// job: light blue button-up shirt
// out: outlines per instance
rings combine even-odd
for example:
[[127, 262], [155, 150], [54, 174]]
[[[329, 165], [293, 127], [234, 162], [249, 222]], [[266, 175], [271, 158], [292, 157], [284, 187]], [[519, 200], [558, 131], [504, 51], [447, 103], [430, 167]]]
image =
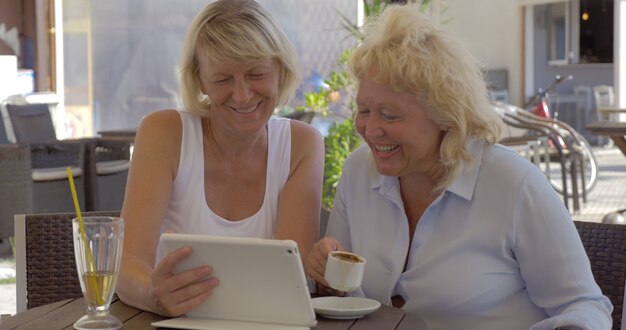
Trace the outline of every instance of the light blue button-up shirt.
[[[430, 329], [549, 329], [567, 325], [588, 329], [610, 329], [612, 305], [607, 297], [603, 296], [592, 275], [589, 262], [570, 214], [541, 171], [535, 166], [509, 149], [500, 145], [484, 146], [479, 140], [471, 140], [466, 147], [476, 160], [464, 167], [464, 172], [426, 209], [417, 225], [410, 249], [408, 220], [404, 210], [398, 178], [381, 175], [377, 172], [367, 144], [360, 147], [346, 161], [327, 229], [327, 236], [336, 237], [345, 248], [363, 256], [367, 260], [362, 289], [354, 292], [390, 305], [392, 295], [399, 293], [405, 300], [404, 310], [423, 319]], [[403, 273], [405, 259], [408, 266]]]

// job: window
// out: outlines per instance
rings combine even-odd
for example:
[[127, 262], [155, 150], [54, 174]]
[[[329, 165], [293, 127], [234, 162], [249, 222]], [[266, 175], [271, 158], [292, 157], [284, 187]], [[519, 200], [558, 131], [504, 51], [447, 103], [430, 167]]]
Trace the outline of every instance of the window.
[[613, 42], [614, 0], [580, 0], [580, 8], [579, 23], [580, 27], [579, 44], [579, 63], [613, 63]]
[[569, 2], [560, 2], [546, 5], [547, 40], [548, 44], [547, 53], [549, 63], [553, 65], [560, 64], [568, 64], [569, 34], [569, 29], [565, 28], [569, 25]]
[[537, 14], [545, 16], [544, 27], [546, 35], [546, 55], [549, 65], [562, 65], [582, 63], [613, 63], [613, 20], [614, 4], [613, 0], [573, 0], [547, 4], [538, 6]]

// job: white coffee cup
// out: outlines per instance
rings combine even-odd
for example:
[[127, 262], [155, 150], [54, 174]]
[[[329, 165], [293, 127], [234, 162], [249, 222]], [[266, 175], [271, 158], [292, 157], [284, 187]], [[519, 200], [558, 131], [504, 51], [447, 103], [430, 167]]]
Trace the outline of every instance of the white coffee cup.
[[330, 287], [337, 290], [347, 292], [355, 290], [361, 286], [366, 260], [362, 257], [353, 253], [342, 251], [333, 251], [328, 255], [325, 273], [324, 276]]

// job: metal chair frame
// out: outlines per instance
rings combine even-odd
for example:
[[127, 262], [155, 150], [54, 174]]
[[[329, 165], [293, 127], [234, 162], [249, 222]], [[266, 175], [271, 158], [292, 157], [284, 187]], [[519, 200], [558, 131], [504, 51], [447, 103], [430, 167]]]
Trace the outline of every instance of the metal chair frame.
[[[523, 110], [519, 111], [513, 106], [499, 103], [494, 105], [494, 109], [501, 117], [504, 123], [507, 125], [526, 130], [539, 139], [549, 139], [554, 147], [555, 155], [560, 164], [561, 172], [562, 196], [566, 207], [575, 211], [580, 210], [580, 198], [584, 203], [586, 200], [586, 191], [583, 184], [582, 192], [579, 196], [579, 181], [585, 183], [584, 161], [573, 129], [566, 124], [556, 120], [542, 118]], [[568, 188], [568, 176], [571, 181], [572, 187], [571, 197]], [[537, 148], [532, 151], [545, 152], [545, 148]], [[550, 179], [549, 170], [545, 175]], [[570, 198], [573, 205], [570, 207]], [[549, 157], [550, 155], [543, 155]]]

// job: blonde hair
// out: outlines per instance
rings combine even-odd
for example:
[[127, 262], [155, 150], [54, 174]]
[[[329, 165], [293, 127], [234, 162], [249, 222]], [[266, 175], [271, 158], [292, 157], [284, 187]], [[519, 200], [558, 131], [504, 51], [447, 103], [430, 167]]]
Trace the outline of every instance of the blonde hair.
[[[435, 27], [427, 17], [420, 13], [418, 5], [389, 5], [379, 17], [369, 19], [363, 29], [364, 39], [352, 54], [348, 64], [351, 71], [358, 80], [366, 78], [388, 85], [398, 91], [409, 91], [415, 94], [419, 103], [423, 106], [428, 117], [445, 132], [439, 151], [440, 162], [443, 168], [443, 174], [434, 191], [442, 191], [461, 173], [463, 161], [472, 162], [472, 157], [464, 147], [469, 138], [479, 138], [486, 144], [495, 144], [499, 139], [501, 128], [501, 121], [490, 107], [485, 80], [476, 62], [469, 52], [457, 41], [444, 31]], [[370, 76], [374, 71], [376, 76]]]
[[199, 75], [199, 56], [204, 56], [211, 61], [244, 62], [270, 58], [278, 61], [281, 71], [280, 88], [276, 106], [287, 104], [294, 94], [300, 79], [294, 47], [284, 33], [266, 10], [256, 2], [251, 0], [218, 0], [205, 7], [192, 21], [185, 38], [181, 55], [180, 90], [182, 102], [186, 109], [201, 115], [206, 115], [212, 101], [201, 92], [201, 81]]

